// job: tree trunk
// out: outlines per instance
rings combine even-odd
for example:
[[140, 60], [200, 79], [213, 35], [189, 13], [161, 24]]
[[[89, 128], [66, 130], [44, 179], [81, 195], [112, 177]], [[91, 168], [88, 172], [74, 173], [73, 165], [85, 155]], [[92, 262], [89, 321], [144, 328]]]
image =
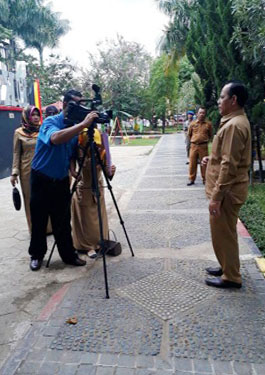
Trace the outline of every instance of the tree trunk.
[[40, 62], [40, 66], [43, 67], [44, 63], [43, 58], [43, 48], [39, 47], [41, 48], [38, 48]]

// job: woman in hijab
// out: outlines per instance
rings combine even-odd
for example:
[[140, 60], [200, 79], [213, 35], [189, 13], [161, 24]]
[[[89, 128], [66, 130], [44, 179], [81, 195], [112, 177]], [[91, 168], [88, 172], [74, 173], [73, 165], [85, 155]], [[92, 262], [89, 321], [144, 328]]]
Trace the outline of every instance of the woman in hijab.
[[12, 172], [10, 180], [11, 183], [14, 187], [18, 182], [18, 175], [20, 181], [26, 215], [29, 230], [31, 233], [30, 205], [30, 184], [31, 162], [33, 158], [40, 125], [40, 110], [34, 106], [28, 106], [23, 110], [21, 127], [15, 130], [13, 142], [13, 157]]
[[[85, 253], [92, 259], [97, 257], [96, 249], [98, 251], [100, 238], [98, 212], [96, 196], [92, 190], [92, 183], [91, 160], [90, 151], [88, 151], [83, 164], [81, 178], [77, 185], [76, 194], [74, 194], [72, 201], [72, 231], [74, 247], [81, 253]], [[108, 233], [109, 229], [108, 224], [108, 220], [104, 195], [104, 186], [101, 168], [98, 164], [97, 167], [97, 176], [100, 193], [101, 219], [102, 217], [103, 235], [104, 239], [108, 239]], [[107, 174], [113, 178], [116, 168], [114, 165], [108, 166], [108, 162], [106, 158], [106, 151], [100, 131], [98, 129], [94, 129], [94, 140], [100, 154], [101, 159], [106, 169]], [[84, 149], [87, 142], [87, 132], [85, 128], [79, 136], [79, 144], [77, 152], [77, 161], [80, 162], [84, 155]], [[71, 166], [72, 175], [75, 176], [75, 165], [74, 162]]]

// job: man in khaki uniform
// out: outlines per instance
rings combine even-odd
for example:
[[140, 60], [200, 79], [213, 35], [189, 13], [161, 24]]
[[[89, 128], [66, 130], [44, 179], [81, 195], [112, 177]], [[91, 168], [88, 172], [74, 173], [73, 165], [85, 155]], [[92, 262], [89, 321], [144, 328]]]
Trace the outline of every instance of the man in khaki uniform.
[[222, 288], [240, 288], [242, 284], [240, 269], [239, 252], [236, 226], [240, 207], [245, 201], [247, 197], [249, 180], [248, 173], [251, 161], [251, 134], [250, 125], [243, 108], [248, 96], [245, 86], [240, 81], [230, 81], [222, 89], [218, 103], [219, 111], [222, 117], [219, 129], [213, 141], [211, 156], [203, 159], [202, 164], [207, 165], [206, 178], [206, 193], [210, 201], [209, 205], [211, 233], [213, 246], [216, 256], [221, 268], [208, 268], [205, 270], [216, 278], [206, 278], [207, 285]]
[[[189, 183], [186, 185], [190, 186], [194, 184], [196, 178], [197, 170], [197, 163], [198, 157], [201, 162], [203, 158], [208, 155], [208, 143], [212, 136], [212, 127], [211, 123], [205, 120], [206, 114], [206, 110], [204, 107], [200, 107], [197, 113], [197, 119], [190, 124], [188, 131], [188, 136], [190, 140], [189, 168]], [[203, 165], [201, 165], [201, 174], [204, 184], [205, 182], [205, 171], [206, 167]]]

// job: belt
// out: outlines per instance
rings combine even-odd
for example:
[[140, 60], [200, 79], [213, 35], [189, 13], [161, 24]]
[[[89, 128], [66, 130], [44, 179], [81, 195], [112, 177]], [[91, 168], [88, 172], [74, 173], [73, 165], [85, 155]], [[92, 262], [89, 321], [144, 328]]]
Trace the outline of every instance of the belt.
[[55, 178], [50, 177], [44, 174], [39, 171], [32, 169], [31, 172], [36, 176], [37, 176], [44, 181], [51, 182], [66, 182], [64, 181], [69, 180], [69, 176], [67, 176], [61, 179]]
[[208, 144], [208, 141], [199, 143], [191, 142], [192, 144], [199, 145]]

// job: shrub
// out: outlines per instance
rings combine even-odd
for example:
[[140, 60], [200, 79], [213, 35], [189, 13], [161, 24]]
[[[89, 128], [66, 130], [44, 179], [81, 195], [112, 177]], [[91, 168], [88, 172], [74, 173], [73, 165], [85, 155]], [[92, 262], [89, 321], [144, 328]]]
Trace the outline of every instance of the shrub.
[[265, 185], [257, 184], [254, 188], [250, 188], [249, 196], [245, 204], [241, 207], [240, 214], [240, 218], [248, 230], [256, 244], [265, 257]]

